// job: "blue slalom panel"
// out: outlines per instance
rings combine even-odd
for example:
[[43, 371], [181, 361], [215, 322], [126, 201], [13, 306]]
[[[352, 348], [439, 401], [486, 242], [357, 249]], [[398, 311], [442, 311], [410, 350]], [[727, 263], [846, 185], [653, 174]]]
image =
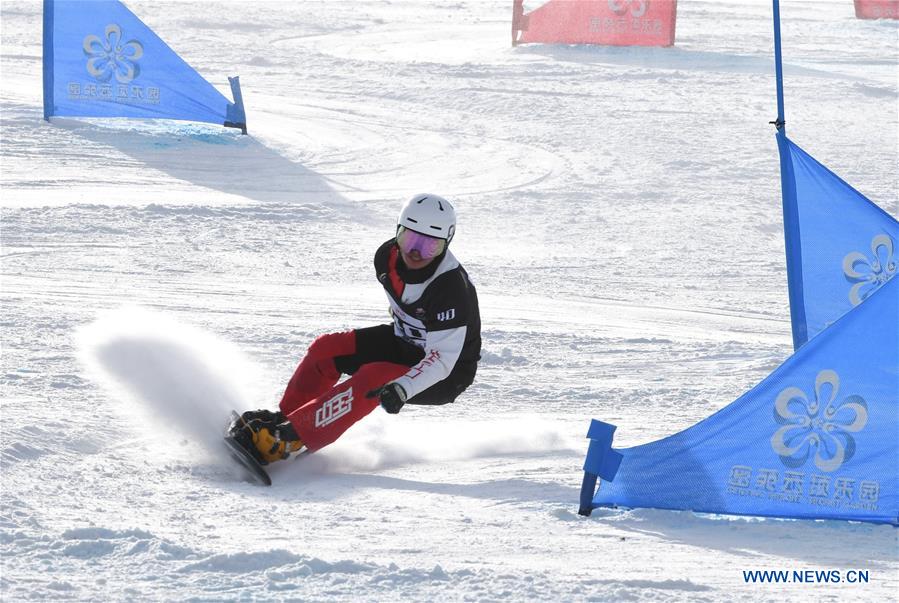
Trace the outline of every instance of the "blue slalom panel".
[[587, 436], [590, 441], [587, 454], [583, 468], [585, 473], [581, 489], [579, 514], [589, 516], [592, 510], [592, 501], [598, 477], [608, 481], [614, 480], [622, 459], [622, 455], [611, 448], [612, 442], [616, 426], [593, 419], [591, 423]]
[[160, 118], [214, 123], [245, 129], [246, 121], [237, 78], [230, 78], [236, 103], [229, 102], [221, 93], [201, 76], [126, 7], [118, 0], [44, 0], [44, 118], [54, 116]]
[[[611, 482], [603, 479], [593, 499], [593, 506], [649, 507], [719, 513], [798, 518], [825, 518], [899, 524], [899, 486], [896, 473], [899, 466], [899, 302], [899, 279], [891, 279], [865, 296], [864, 300], [800, 349], [757, 386], [720, 411], [684, 431], [658, 441], [618, 451], [623, 457]], [[598, 470], [602, 462], [594, 464], [593, 473]]]
[[896, 275], [899, 256], [899, 222], [814, 159], [780, 132], [777, 136], [781, 161], [787, 269], [794, 344], [796, 350], [866, 298]]

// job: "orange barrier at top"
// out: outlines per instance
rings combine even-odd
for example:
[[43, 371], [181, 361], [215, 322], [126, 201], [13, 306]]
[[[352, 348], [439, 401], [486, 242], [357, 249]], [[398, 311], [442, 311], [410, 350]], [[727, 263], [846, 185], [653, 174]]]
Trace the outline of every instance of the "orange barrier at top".
[[856, 17], [862, 19], [878, 19], [882, 18], [899, 19], [899, 0], [854, 0]]
[[674, 44], [676, 17], [676, 0], [551, 0], [542, 6], [528, 13], [524, 13], [523, 0], [513, 0], [512, 46], [525, 43], [591, 44], [625, 46], [670, 46]]

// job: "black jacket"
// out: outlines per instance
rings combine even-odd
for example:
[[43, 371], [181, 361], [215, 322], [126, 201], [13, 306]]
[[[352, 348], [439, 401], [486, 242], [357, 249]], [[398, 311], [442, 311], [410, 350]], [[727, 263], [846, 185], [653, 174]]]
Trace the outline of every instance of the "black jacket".
[[400, 384], [411, 398], [449, 377], [463, 389], [473, 381], [481, 350], [480, 317], [476, 291], [465, 270], [449, 250], [422, 270], [412, 270], [404, 265], [394, 238], [383, 244], [376, 252], [374, 261], [377, 278], [384, 288], [389, 300], [395, 335], [424, 350], [424, 358], [407, 373], [394, 381]]

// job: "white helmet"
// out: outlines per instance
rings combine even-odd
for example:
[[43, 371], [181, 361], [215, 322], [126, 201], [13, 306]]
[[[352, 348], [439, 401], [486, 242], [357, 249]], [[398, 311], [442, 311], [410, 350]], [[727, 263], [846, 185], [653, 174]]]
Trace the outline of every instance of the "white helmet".
[[428, 236], [444, 239], [449, 244], [455, 234], [456, 222], [455, 211], [451, 203], [444, 198], [433, 194], [417, 194], [407, 201], [400, 213], [397, 228], [403, 227]]

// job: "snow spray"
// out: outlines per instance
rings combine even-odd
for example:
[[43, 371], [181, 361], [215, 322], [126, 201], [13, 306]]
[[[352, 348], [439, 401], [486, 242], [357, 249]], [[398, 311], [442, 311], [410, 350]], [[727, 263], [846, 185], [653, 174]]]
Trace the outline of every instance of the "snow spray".
[[580, 451], [582, 438], [573, 438], [564, 425], [548, 421], [543, 417], [524, 415], [500, 420], [472, 421], [464, 416], [464, 409], [454, 408], [459, 417], [450, 419], [444, 413], [436, 417], [434, 407], [415, 407], [407, 405], [402, 412], [399, 419], [377, 410], [351, 429], [332, 445], [303, 460], [304, 470], [315, 473], [367, 472], [423, 463], [451, 462], [482, 458]]
[[90, 375], [121, 401], [121, 409], [137, 422], [174, 430], [210, 451], [219, 451], [222, 435], [230, 410], [246, 410], [254, 398], [251, 383], [260, 383], [260, 368], [231, 344], [201, 329], [181, 323], [166, 315], [138, 307], [125, 307], [103, 315], [94, 322], [80, 329], [77, 338], [80, 359]]

